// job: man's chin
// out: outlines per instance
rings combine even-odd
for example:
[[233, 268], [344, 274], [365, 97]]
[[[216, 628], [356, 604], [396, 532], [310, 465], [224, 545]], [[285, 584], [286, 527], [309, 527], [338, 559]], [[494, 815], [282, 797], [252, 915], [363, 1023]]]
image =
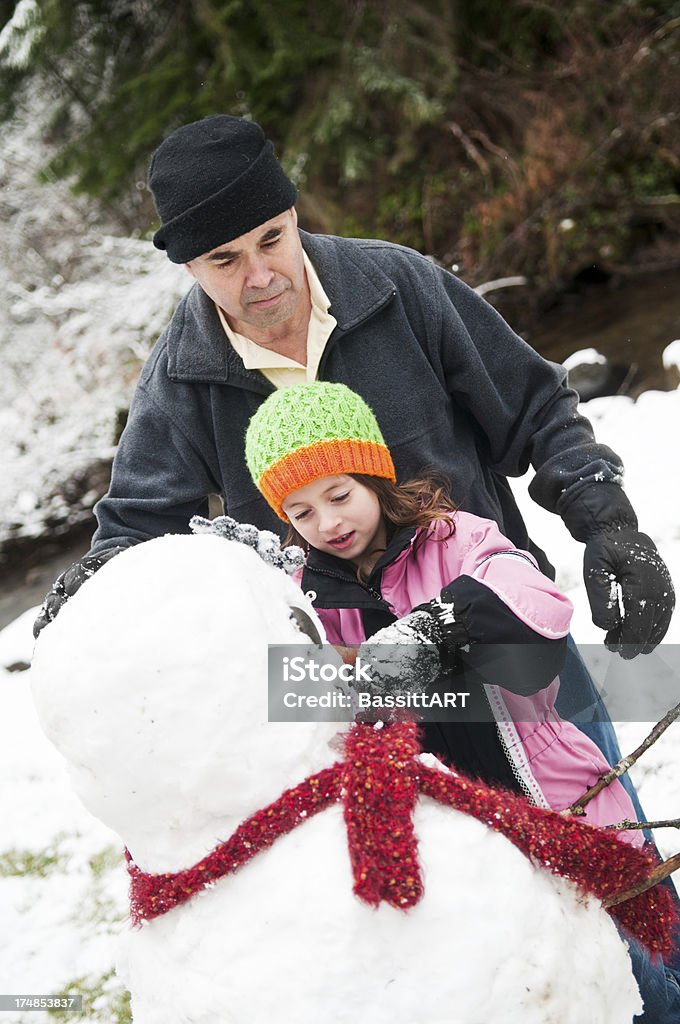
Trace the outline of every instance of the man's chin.
[[269, 327], [285, 322], [294, 314], [297, 303], [296, 297], [287, 293], [283, 293], [279, 301], [269, 306], [260, 306], [251, 303], [247, 308], [245, 322], [257, 327]]

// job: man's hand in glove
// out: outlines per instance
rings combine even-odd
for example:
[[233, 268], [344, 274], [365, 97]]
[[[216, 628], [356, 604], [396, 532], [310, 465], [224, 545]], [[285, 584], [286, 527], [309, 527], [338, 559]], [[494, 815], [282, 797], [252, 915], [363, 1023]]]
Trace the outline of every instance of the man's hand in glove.
[[36, 639], [41, 630], [52, 621], [69, 598], [73, 596], [86, 580], [90, 578], [105, 563], [125, 549], [121, 546], [99, 552], [98, 554], [85, 556], [82, 560], [75, 562], [59, 576], [44, 599], [40, 612], [33, 626], [33, 634]]
[[605, 644], [609, 650], [616, 651], [626, 660], [640, 653], [650, 653], [663, 638], [669, 626], [675, 603], [674, 589], [669, 572], [654, 543], [648, 536], [629, 526], [616, 530], [606, 530], [593, 534], [586, 542], [584, 561], [584, 577], [594, 624], [606, 631]]
[[424, 691], [437, 677], [441, 669], [437, 645], [439, 637], [435, 619], [427, 611], [414, 611], [405, 617], [378, 631], [361, 645], [359, 654], [372, 681], [361, 683], [361, 691], [379, 695], [386, 694], [397, 695]]

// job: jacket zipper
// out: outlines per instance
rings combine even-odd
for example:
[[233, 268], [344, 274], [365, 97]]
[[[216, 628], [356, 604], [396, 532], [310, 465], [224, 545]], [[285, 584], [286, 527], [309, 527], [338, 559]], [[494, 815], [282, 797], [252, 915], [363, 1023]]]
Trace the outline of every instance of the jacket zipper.
[[357, 579], [351, 579], [333, 571], [315, 566], [311, 567], [306, 567], [310, 573], [316, 573], [345, 582], [350, 582], [358, 585], [379, 602], [392, 611], [394, 606], [389, 602], [375, 589]]

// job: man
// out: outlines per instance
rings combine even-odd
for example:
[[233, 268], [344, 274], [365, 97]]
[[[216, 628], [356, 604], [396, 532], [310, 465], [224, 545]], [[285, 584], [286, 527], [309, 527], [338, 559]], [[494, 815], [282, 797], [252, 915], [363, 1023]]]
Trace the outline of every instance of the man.
[[[497, 312], [462, 282], [412, 250], [382, 242], [313, 235], [297, 230], [296, 193], [258, 124], [230, 116], [213, 116], [175, 130], [159, 147], [151, 161], [149, 183], [162, 224], [153, 241], [173, 262], [185, 264], [196, 284], [182, 300], [142, 372], [113, 469], [110, 491], [95, 508], [99, 524], [88, 556], [65, 572], [48, 595], [35, 628], [36, 635], [87, 577], [121, 549], [168, 532], [187, 532], [191, 515], [207, 511], [209, 495], [220, 495], [226, 512], [240, 521], [279, 532], [281, 525], [253, 484], [244, 459], [244, 435], [251, 416], [272, 389], [312, 379], [340, 381], [361, 394], [374, 410], [402, 479], [432, 465], [450, 477], [454, 499], [463, 509], [495, 520], [516, 545], [533, 551], [545, 572], [552, 573], [548, 560], [530, 540], [505, 477], [522, 475], [531, 463], [537, 471], [529, 492], [540, 505], [560, 515], [573, 536], [585, 544], [585, 580], [595, 624], [607, 630], [606, 644], [627, 657], [651, 651], [664, 637], [675, 605], [668, 570], [650, 538], [638, 532], [636, 516], [621, 486], [622, 465], [613, 451], [595, 441], [589, 422], [577, 412], [577, 395], [565, 387], [565, 370], [541, 358], [510, 329]], [[560, 713], [594, 719], [582, 725], [612, 762], [620, 756], [612, 729], [583, 664], [573, 650], [562, 674]]]
[[[596, 443], [589, 423], [577, 413], [577, 395], [564, 386], [564, 368], [544, 361], [514, 333], [496, 312], [463, 283], [413, 251], [384, 242], [342, 239], [297, 231], [296, 193], [258, 124], [238, 118], [214, 115], [174, 131], [154, 153], [149, 183], [162, 221], [153, 243], [175, 263], [184, 263], [197, 284], [182, 301], [144, 368], [114, 466], [110, 491], [96, 508], [99, 524], [90, 553], [102, 560], [111, 551], [169, 531], [187, 532], [189, 516], [205, 507], [210, 494], [220, 495], [230, 516], [275, 530], [281, 527], [252, 484], [243, 457], [243, 439], [250, 416], [272, 388], [314, 378], [340, 380], [361, 393], [375, 410], [402, 477], [431, 465], [446, 471], [460, 507], [495, 520], [516, 544], [532, 549], [547, 572], [551, 570], [544, 554], [531, 543], [505, 477], [537, 469], [529, 492], [538, 503], [561, 516], [574, 538], [585, 543], [586, 584], [595, 622], [608, 631], [606, 642], [628, 656], [654, 649], [666, 632], [675, 602], [669, 574], [652, 541], [637, 531], [637, 518], [621, 486], [622, 465], [613, 451]], [[54, 594], [39, 623], [48, 621], [59, 602]]]

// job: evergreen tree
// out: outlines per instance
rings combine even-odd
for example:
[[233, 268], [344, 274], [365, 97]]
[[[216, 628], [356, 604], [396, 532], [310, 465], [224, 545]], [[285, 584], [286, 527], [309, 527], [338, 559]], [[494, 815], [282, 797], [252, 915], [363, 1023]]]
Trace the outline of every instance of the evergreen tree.
[[264, 125], [291, 176], [301, 185], [301, 214], [306, 227], [384, 237], [419, 247], [448, 263], [457, 261], [470, 280], [523, 271], [543, 288], [555, 287], [587, 263], [625, 261], [633, 249], [662, 236], [680, 247], [678, 215], [679, 85], [680, 0], [631, 0], [625, 4], [604, 5], [595, 0], [427, 0], [327, 0], [322, 5], [303, 0], [31, 0], [0, 0], [0, 118], [7, 119], [27, 95], [57, 150], [46, 172], [71, 178], [77, 188], [125, 211], [128, 224], [148, 229], [154, 214], [143, 186], [149, 156], [162, 137], [178, 125], [217, 111], [253, 117]]
[[371, 160], [414, 126], [442, 115], [441, 97], [453, 80], [452, 52], [448, 44], [452, 4], [444, 0], [437, 16], [414, 4], [359, 5], [349, 0], [329, 0], [324, 5], [288, 0], [273, 5], [265, 0], [113, 0], [22, 0], [16, 6], [15, 27], [6, 40], [1, 64], [8, 73], [0, 90], [1, 114], [10, 116], [21, 85], [37, 78], [48, 102], [50, 132], [63, 146], [51, 169], [61, 175], [76, 175], [79, 187], [94, 195], [114, 197], [129, 187], [131, 172], [140, 177], [151, 149], [176, 125], [220, 110], [261, 119], [276, 142], [286, 147], [293, 170], [321, 163], [331, 149], [341, 180], [352, 181], [364, 175]]

